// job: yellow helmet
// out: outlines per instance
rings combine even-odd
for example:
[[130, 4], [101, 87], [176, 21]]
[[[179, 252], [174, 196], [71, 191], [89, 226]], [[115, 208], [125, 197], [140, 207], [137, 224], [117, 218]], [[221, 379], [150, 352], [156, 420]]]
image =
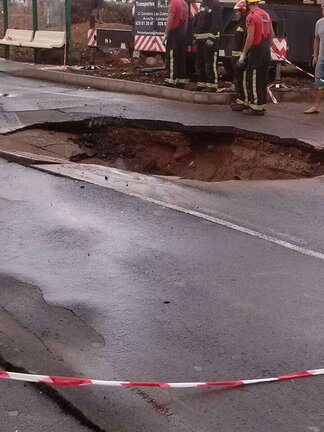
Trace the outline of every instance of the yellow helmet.
[[246, 0], [247, 5], [257, 4], [260, 3], [261, 0]]

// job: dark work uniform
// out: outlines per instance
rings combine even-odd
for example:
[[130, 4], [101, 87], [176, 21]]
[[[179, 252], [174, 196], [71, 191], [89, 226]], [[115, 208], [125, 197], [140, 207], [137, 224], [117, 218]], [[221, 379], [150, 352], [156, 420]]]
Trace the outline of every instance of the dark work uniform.
[[172, 13], [173, 19], [170, 29], [167, 36], [166, 53], [166, 62], [167, 76], [164, 80], [170, 85], [182, 85], [186, 83], [186, 49], [187, 45], [186, 40], [186, 34], [189, 12], [188, 5], [185, 0], [171, 0], [169, 8], [169, 13]]
[[248, 102], [247, 81], [247, 60], [243, 66], [236, 63], [241, 54], [246, 40], [247, 31], [246, 30], [246, 15], [240, 21], [235, 31], [234, 36], [234, 43], [232, 53], [233, 60], [235, 64], [235, 70], [234, 83], [236, 92], [238, 96], [237, 97], [236, 103], [240, 105], [248, 106]]
[[263, 111], [266, 106], [267, 95], [268, 73], [271, 59], [270, 46], [270, 34], [272, 26], [271, 19], [267, 12], [258, 7], [254, 12], [249, 14], [246, 20], [246, 25], [247, 29], [252, 26], [255, 28], [255, 35], [253, 43], [248, 53], [247, 70], [247, 88], [250, 108], [257, 111]]
[[240, 56], [245, 43], [247, 33], [246, 28], [246, 17], [243, 17], [239, 22], [234, 34], [234, 41], [232, 53], [232, 57], [237, 60]]
[[[197, 86], [203, 88], [212, 88], [217, 89], [218, 85], [218, 72], [217, 67], [219, 51], [219, 43], [221, 27], [221, 3], [217, 0], [204, 0], [201, 4], [199, 12], [195, 16], [193, 25], [194, 35], [194, 39], [197, 50], [196, 53], [196, 58]], [[207, 40], [213, 41], [213, 45], [209, 47], [205, 44]]]

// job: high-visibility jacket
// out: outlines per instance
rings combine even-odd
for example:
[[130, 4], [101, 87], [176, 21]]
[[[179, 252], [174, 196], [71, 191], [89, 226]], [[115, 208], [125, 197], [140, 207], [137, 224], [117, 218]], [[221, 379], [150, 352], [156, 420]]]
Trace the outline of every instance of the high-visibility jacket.
[[257, 8], [247, 16], [246, 23], [246, 28], [254, 27], [255, 30], [253, 43], [251, 44], [256, 46], [261, 44], [262, 41], [269, 39], [272, 22], [270, 17], [268, 13], [261, 8]]
[[187, 27], [188, 19], [189, 12], [188, 5], [185, 0], [171, 0], [169, 8], [169, 13], [172, 17], [172, 21], [170, 23], [170, 31], [180, 28], [185, 31], [186, 31]]
[[222, 24], [222, 16], [221, 5], [218, 0], [204, 0], [201, 4], [199, 12], [195, 16], [193, 24], [194, 38], [196, 40], [206, 40], [208, 39], [214, 41], [220, 37], [221, 28]]

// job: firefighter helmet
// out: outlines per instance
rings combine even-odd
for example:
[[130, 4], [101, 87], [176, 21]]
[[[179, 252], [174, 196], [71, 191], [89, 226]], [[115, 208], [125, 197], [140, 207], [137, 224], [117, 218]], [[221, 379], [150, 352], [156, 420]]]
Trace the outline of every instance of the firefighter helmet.
[[234, 9], [235, 10], [239, 10], [245, 12], [246, 10], [246, 1], [244, 0], [240, 0], [235, 4]]
[[259, 4], [261, 0], [246, 0], [247, 5]]

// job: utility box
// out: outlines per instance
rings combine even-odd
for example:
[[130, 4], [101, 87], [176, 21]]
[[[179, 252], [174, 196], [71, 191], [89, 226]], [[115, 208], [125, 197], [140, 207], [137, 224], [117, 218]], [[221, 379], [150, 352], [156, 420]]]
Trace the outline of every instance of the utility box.
[[110, 29], [99, 28], [95, 29], [90, 29], [88, 32], [88, 46], [92, 47], [96, 47], [100, 49], [108, 48], [115, 49], [129, 49], [130, 45], [133, 40], [133, 35], [132, 30], [122, 29]]

